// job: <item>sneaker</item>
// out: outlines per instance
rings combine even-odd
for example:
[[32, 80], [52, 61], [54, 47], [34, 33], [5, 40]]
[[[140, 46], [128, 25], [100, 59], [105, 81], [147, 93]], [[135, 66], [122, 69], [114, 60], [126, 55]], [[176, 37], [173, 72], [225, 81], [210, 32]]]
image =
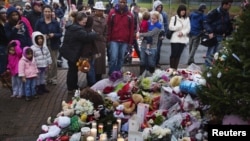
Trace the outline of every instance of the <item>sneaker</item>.
[[14, 98], [18, 95], [12, 95], [9, 97]]
[[38, 99], [40, 97], [37, 95], [32, 96], [33, 99]]
[[28, 96], [24, 99], [27, 101], [31, 101], [31, 97]]
[[15, 98], [20, 99], [22, 98], [22, 95], [19, 95]]

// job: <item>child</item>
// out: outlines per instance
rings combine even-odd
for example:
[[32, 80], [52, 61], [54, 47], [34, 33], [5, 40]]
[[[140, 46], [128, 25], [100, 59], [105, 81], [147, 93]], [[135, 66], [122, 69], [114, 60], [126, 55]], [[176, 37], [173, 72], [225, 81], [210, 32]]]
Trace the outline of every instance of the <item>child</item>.
[[36, 80], [38, 72], [37, 66], [36, 65], [35, 60], [33, 56], [33, 50], [29, 47], [25, 46], [23, 50], [23, 55], [19, 62], [18, 67], [18, 72], [20, 77], [22, 77], [22, 81], [24, 82], [24, 86], [26, 98], [24, 99], [27, 101], [31, 101], [31, 98], [38, 98], [38, 96], [36, 94], [35, 88], [36, 84]]
[[[142, 16], [142, 20], [140, 24], [140, 31], [138, 32], [142, 33], [145, 33], [149, 31], [149, 26], [150, 22], [149, 24], [150, 17], [150, 13], [147, 11], [145, 12], [144, 12]], [[144, 37], [143, 40], [146, 40], [147, 44], [147, 48], [150, 48], [150, 44], [152, 44], [152, 37], [148, 36], [150, 37]]]
[[20, 41], [16, 40], [12, 40], [8, 45], [8, 58], [7, 71], [10, 72], [11, 76], [11, 80], [13, 93], [11, 96], [12, 98], [16, 97], [17, 98], [21, 98], [23, 93], [23, 84], [21, 79], [18, 75], [18, 63], [22, 56], [22, 50], [20, 46]]
[[38, 31], [36, 31], [32, 33], [32, 40], [33, 44], [31, 47], [34, 53], [34, 58], [39, 71], [36, 83], [36, 94], [40, 94], [47, 93], [50, 91], [45, 88], [45, 81], [46, 83], [45, 76], [45, 70], [49, 68], [52, 61], [49, 50], [46, 45], [46, 39], [44, 35], [40, 32]]

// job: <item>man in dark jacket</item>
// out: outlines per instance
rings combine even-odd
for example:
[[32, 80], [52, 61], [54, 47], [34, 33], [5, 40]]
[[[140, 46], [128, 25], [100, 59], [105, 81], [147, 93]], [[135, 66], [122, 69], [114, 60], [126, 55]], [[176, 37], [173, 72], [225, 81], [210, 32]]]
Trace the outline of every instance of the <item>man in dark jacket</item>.
[[231, 7], [231, 5], [233, 2], [233, 0], [222, 0], [221, 5], [221, 6], [209, 12], [205, 19], [204, 24], [205, 31], [209, 34], [209, 38], [212, 39], [210, 38], [216, 37], [217, 41], [216, 45], [208, 48], [207, 50], [205, 63], [207, 67], [208, 66], [211, 66], [212, 60], [212, 55], [216, 52], [220, 50], [221, 46], [221, 41], [227, 36], [231, 34], [233, 30], [233, 26], [228, 12]]
[[26, 16], [30, 23], [32, 27], [32, 29], [35, 29], [35, 25], [38, 20], [42, 17], [42, 5], [43, 7], [42, 1], [34, 1], [32, 4], [32, 11]]

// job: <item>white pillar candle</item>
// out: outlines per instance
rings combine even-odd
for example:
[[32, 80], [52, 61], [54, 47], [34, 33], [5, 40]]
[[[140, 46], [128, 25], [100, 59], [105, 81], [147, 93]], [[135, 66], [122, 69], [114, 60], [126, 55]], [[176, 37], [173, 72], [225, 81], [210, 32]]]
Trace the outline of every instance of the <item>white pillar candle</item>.
[[97, 129], [95, 128], [91, 128], [90, 134], [92, 134], [90, 135], [94, 137], [94, 140], [96, 140], [97, 134]]
[[101, 135], [100, 133], [100, 141], [108, 141], [107, 134], [106, 133], [102, 133]]
[[125, 141], [124, 138], [120, 137], [116, 140], [119, 141]]
[[114, 139], [118, 138], [117, 137], [117, 133], [118, 135], [117, 131], [117, 127], [118, 128], [116, 124], [114, 126], [113, 124], [112, 137]]
[[95, 141], [94, 137], [92, 136], [88, 136], [87, 139], [87, 141]]
[[92, 128], [96, 128], [97, 124], [94, 120], [92, 123]]
[[121, 125], [121, 119], [119, 118], [117, 119], [118, 127], [118, 133], [120, 133]]

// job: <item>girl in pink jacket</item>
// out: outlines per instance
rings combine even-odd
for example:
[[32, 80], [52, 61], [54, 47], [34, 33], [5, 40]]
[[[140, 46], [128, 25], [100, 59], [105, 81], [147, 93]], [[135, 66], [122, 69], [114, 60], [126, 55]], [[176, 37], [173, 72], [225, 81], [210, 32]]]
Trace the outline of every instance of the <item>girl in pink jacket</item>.
[[36, 80], [38, 72], [38, 70], [33, 54], [33, 50], [29, 47], [24, 47], [23, 51], [23, 55], [20, 61], [19, 62], [18, 68], [19, 76], [22, 77], [22, 81], [24, 82], [24, 87], [25, 91], [26, 101], [29, 101], [33, 99], [31, 98], [38, 98], [35, 88], [36, 84]]
[[13, 93], [11, 96], [12, 97], [21, 98], [23, 94], [23, 88], [21, 79], [18, 75], [18, 65], [20, 58], [21, 60], [22, 54], [22, 50], [20, 46], [20, 41], [16, 40], [12, 40], [8, 45], [8, 60], [7, 71], [10, 72], [11, 76], [11, 80]]

